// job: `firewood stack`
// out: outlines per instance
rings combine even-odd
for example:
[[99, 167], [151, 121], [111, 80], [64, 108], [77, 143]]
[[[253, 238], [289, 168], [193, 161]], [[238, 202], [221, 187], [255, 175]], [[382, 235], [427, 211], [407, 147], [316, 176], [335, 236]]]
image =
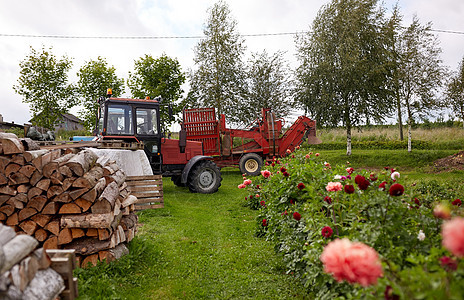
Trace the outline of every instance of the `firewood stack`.
[[33, 141], [25, 139], [21, 140], [12, 134], [0, 133], [0, 222], [13, 227], [18, 234], [27, 234], [35, 237], [45, 249], [75, 249], [79, 265], [86, 266], [89, 262], [94, 265], [100, 260], [110, 261], [118, 258], [128, 251], [124, 243], [130, 242], [136, 233], [137, 217], [134, 212], [136, 197], [130, 194], [127, 187], [125, 173], [114, 161], [110, 161], [104, 156], [99, 156], [89, 149], [82, 150], [68, 149], [40, 150]]
[[16, 235], [15, 231], [10, 227], [0, 224], [0, 299], [56, 299], [65, 289], [65, 283], [61, 275], [51, 268], [51, 260], [43, 248], [36, 249], [39, 243], [33, 237], [25, 235]]

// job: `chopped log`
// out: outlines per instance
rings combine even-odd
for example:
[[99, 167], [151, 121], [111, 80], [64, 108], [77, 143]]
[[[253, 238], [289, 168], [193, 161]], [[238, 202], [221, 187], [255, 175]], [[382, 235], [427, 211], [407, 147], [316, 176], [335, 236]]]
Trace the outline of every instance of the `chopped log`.
[[61, 205], [56, 202], [49, 202], [49, 204], [48, 202], [44, 208], [43, 207], [42, 214], [51, 215], [55, 215], [58, 211]]
[[79, 177], [83, 176], [95, 163], [98, 157], [95, 153], [89, 150], [85, 150], [80, 152], [70, 159], [66, 164], [73, 172], [75, 174]]
[[58, 234], [59, 236], [60, 229], [60, 225], [59, 220], [53, 220], [49, 222], [44, 228], [53, 234], [57, 236]]
[[0, 185], [4, 185], [8, 183], [8, 179], [7, 178], [4, 174], [0, 173]]
[[99, 166], [94, 166], [91, 170], [86, 173], [81, 177], [78, 178], [74, 181], [72, 186], [78, 188], [85, 188], [89, 189], [94, 187], [98, 181], [99, 179], [103, 177], [103, 169]]
[[17, 197], [20, 194], [24, 194], [25, 196], [26, 202], [27, 200], [27, 193], [31, 187], [31, 185], [27, 184], [24, 184], [20, 185], [16, 188], [18, 193]]
[[37, 259], [39, 266], [39, 270], [41, 270], [46, 269], [50, 267], [51, 261], [44, 248], [38, 248], [40, 249], [36, 249], [31, 255]]
[[33, 187], [34, 186], [43, 178], [43, 176], [39, 170], [36, 170], [32, 175], [30, 179], [30, 183]]
[[121, 204], [123, 208], [130, 206], [132, 204], [136, 203], [138, 199], [136, 199], [138, 198], [132, 195], [128, 195], [122, 202], [122, 204]]
[[101, 241], [95, 238], [80, 238], [82, 239], [78, 239], [74, 240], [70, 243], [63, 246], [64, 249], [75, 249], [76, 253], [77, 254], [84, 255], [88, 255], [96, 253], [100, 252], [98, 251], [109, 249], [110, 245], [110, 240], [107, 240]]
[[83, 199], [84, 198], [79, 198], [75, 200], [75, 203], [81, 207], [82, 211], [82, 212], [86, 212], [91, 207], [92, 203], [88, 201]]
[[63, 175], [63, 176], [69, 178], [67, 177], [72, 177], [73, 175], [72, 171], [71, 170], [68, 166], [64, 165], [58, 168], [58, 172]]
[[36, 214], [37, 214], [37, 210], [34, 208], [31, 207], [27, 207], [19, 211], [18, 216], [18, 218], [20, 222]]
[[138, 219], [137, 215], [133, 214], [128, 215], [123, 217], [122, 218], [119, 225], [121, 225], [125, 231], [136, 226]]
[[23, 154], [24, 157], [26, 162], [31, 162], [35, 159], [42, 156], [43, 155], [48, 152], [50, 151], [48, 150], [27, 150], [29, 151], [25, 151]]
[[46, 230], [42, 228], [39, 228], [35, 231], [34, 236], [39, 242], [43, 242], [47, 239], [48, 235], [47, 231]]
[[31, 281], [28, 286], [25, 290], [23, 294], [23, 299], [55, 299], [59, 298], [59, 295], [65, 288], [64, 280], [57, 272], [50, 268], [38, 271], [35, 277]]
[[73, 240], [74, 239], [75, 239], [85, 236], [85, 231], [83, 229], [77, 228], [72, 228], [71, 231]]
[[34, 221], [30, 220], [23, 220], [19, 225], [20, 228], [27, 234], [32, 236], [38, 228], [38, 226]]
[[43, 195], [39, 195], [34, 197], [28, 202], [27, 207], [31, 207], [36, 209], [39, 213], [43, 209], [48, 199]]
[[0, 195], [0, 206], [1, 206], [8, 201], [11, 197], [10, 195]]
[[0, 221], [5, 221], [7, 219], [6, 215], [2, 212], [0, 212]]
[[84, 268], [91, 266], [96, 266], [98, 262], [98, 253], [97, 253], [85, 257], [82, 263], [81, 267]]
[[29, 183], [30, 179], [25, 175], [19, 172], [12, 174], [9, 176], [10, 182], [9, 184], [12, 185], [18, 185], [22, 184]]
[[103, 156], [99, 156], [96, 162], [96, 165], [102, 167], [100, 168], [104, 168], [109, 162], [110, 158], [107, 156], [101, 155]]
[[7, 203], [7, 204], [11, 205], [15, 208], [19, 210], [23, 209], [24, 208], [24, 204], [23, 202], [18, 200], [17, 198], [16, 200], [16, 196], [11, 198], [10, 199]]
[[118, 186], [120, 186], [124, 183], [126, 178], [126, 174], [121, 170], [119, 170], [110, 176], [105, 176], [106, 179], [108, 184], [112, 182], [116, 182]]
[[57, 185], [63, 185], [63, 182], [64, 178], [62, 174], [58, 172], [54, 172], [50, 177], [52, 184]]
[[58, 249], [58, 237], [56, 236], [49, 236], [49, 238], [44, 242], [43, 247], [45, 249]]
[[42, 169], [42, 173], [46, 178], [50, 178], [53, 172], [58, 172], [58, 170], [59, 164], [55, 161], [51, 161], [44, 165]]
[[59, 194], [63, 193], [63, 188], [61, 186], [57, 185], [51, 185], [47, 191], [47, 198], [50, 199]]
[[1, 207], [0, 208], [0, 212], [3, 212], [5, 215], [10, 216], [12, 213], [13, 215], [14, 210], [15, 210], [14, 206], [8, 204], [6, 205], [5, 205]]
[[72, 185], [72, 184], [75, 180], [77, 178], [73, 177], [68, 177], [70, 178], [67, 178], [63, 180], [63, 184], [62, 186], [64, 191], [68, 190]]
[[72, 203], [67, 203], [61, 206], [60, 211], [59, 209], [59, 214], [78, 214], [82, 213], [81, 209], [77, 204], [70, 202]]
[[99, 240], [105, 240], [109, 239], [112, 232], [111, 230], [107, 229], [98, 229], [98, 236]]
[[98, 256], [100, 261], [103, 261], [107, 263], [114, 261], [115, 261], [115, 259], [113, 255], [111, 254], [109, 250], [103, 250], [98, 252]]
[[115, 182], [110, 182], [112, 183], [108, 184], [99, 198], [92, 206], [91, 209], [92, 213], [96, 214], [107, 213], [113, 211], [115, 204], [115, 202], [117, 198], [119, 193], [119, 189], [117, 183]]
[[104, 168], [104, 176], [109, 176], [113, 174], [119, 170], [120, 169], [118, 165], [117, 165], [115, 161], [110, 162], [112, 163], [107, 164]]
[[105, 214], [93, 214], [71, 215], [61, 216], [61, 226], [69, 228], [109, 228], [114, 218], [113, 212]]
[[11, 227], [7, 226], [4, 226], [0, 224], [0, 247], [2, 247], [15, 237], [16, 235], [15, 231]]
[[37, 169], [32, 165], [23, 165], [19, 171], [19, 172], [23, 174], [27, 177], [30, 178]]
[[110, 254], [113, 258], [114, 260], [118, 260], [119, 259], [123, 256], [129, 254], [129, 250], [125, 244], [119, 244], [114, 248], [109, 250]]
[[0, 172], [3, 173], [4, 173], [6, 166], [10, 163], [10, 159], [8, 157], [2, 156], [0, 154]]
[[16, 154], [11, 157], [11, 162], [14, 163], [19, 164], [17, 165], [24, 166], [25, 164], [25, 159], [23, 155], [24, 154]]
[[23, 153], [25, 149], [24, 148], [24, 147], [20, 141], [17, 137], [15, 138], [14, 138], [5, 137], [0, 139], [1, 145], [2, 143], [3, 153], [6, 154], [14, 154]]
[[14, 197], [15, 199], [24, 203], [27, 203], [28, 201], [28, 199], [27, 194], [23, 193], [19, 193], [15, 196]]
[[24, 147], [25, 151], [29, 151], [40, 150], [40, 147], [38, 143], [33, 140], [29, 138], [21, 138], [20, 140]]
[[6, 186], [1, 186], [0, 189], [0, 194], [2, 194], [14, 196], [17, 194], [17, 191], [8, 185], [4, 185]]
[[43, 190], [37, 187], [33, 187], [28, 191], [27, 196], [30, 201], [33, 198], [42, 194]]
[[19, 224], [19, 220], [18, 213], [14, 213], [9, 216], [8, 217], [6, 220], [6, 225], [10, 226], [14, 226]]
[[102, 178], [100, 178], [96, 185], [85, 194], [80, 197], [83, 199], [92, 202], [92, 203], [96, 201], [96, 200], [101, 194], [105, 188], [106, 186], [106, 180], [103, 176]]
[[68, 203], [72, 201], [72, 198], [70, 196], [68, 191], [66, 191], [62, 193], [53, 198], [54, 203], [55, 202]]
[[45, 179], [42, 179], [38, 182], [37, 183], [35, 186], [40, 189], [44, 191], [48, 190], [49, 186], [50, 186], [51, 180], [47, 178], [43, 178]]
[[68, 153], [54, 160], [54, 162], [57, 162], [59, 166], [62, 166], [66, 164], [69, 160], [75, 156], [75, 154], [73, 153]]
[[86, 188], [80, 188], [78, 189], [70, 190], [69, 193], [70, 197], [74, 200], [75, 200], [84, 194], [90, 189]]
[[52, 217], [53, 216], [42, 214], [37, 214], [31, 217], [31, 219], [41, 227], [45, 227], [50, 221]]
[[59, 232], [58, 239], [58, 245], [68, 244], [69, 243], [73, 240], [71, 230], [68, 228], [64, 228]]
[[19, 172], [22, 166], [15, 163], [9, 163], [5, 168], [4, 173], [7, 177], [14, 173]]
[[91, 237], [98, 237], [98, 229], [94, 228], [89, 228], [88, 230], [87, 228], [86, 235], [86, 236]]
[[2, 269], [0, 270], [0, 274], [7, 270], [11, 269], [12, 266], [16, 264], [29, 254], [33, 250], [38, 246], [38, 242], [32, 237], [28, 235], [18, 235], [4, 245], [3, 250], [4, 252], [5, 262]]

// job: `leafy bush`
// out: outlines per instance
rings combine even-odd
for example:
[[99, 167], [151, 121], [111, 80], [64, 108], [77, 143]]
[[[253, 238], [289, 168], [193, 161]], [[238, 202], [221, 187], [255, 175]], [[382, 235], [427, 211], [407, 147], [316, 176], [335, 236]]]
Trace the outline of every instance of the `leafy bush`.
[[[454, 190], [432, 181], [422, 184], [403, 185], [397, 173], [388, 168], [376, 174], [365, 171], [356, 172], [349, 166], [332, 166], [316, 154], [297, 151], [285, 159], [273, 161], [262, 174], [239, 186], [250, 190], [253, 200], [247, 199], [248, 206], [261, 209], [257, 222], [257, 234], [274, 243], [276, 250], [283, 256], [288, 272], [302, 279], [313, 297], [318, 299], [349, 298], [378, 299], [384, 296], [387, 300], [398, 296], [402, 299], [422, 298], [437, 299], [457, 299], [464, 294], [464, 287], [460, 283], [464, 276], [464, 263], [442, 246], [441, 226], [444, 221], [433, 214], [444, 218], [463, 214]], [[379, 255], [383, 273], [376, 284], [365, 286], [336, 281], [332, 275], [325, 273], [321, 255], [329, 243], [342, 238], [372, 247]], [[342, 190], [334, 191], [333, 185]]]
[[[375, 149], [394, 150], [407, 149], [407, 140], [402, 141], [392, 140], [375, 140], [373, 138], [370, 140], [356, 141], [352, 142], [352, 148], [366, 150]], [[412, 149], [417, 150], [427, 150], [431, 149], [440, 150], [459, 150], [463, 149], [464, 140], [460, 139], [454, 141], [432, 142], [430, 141], [412, 140]], [[319, 150], [341, 150], [346, 149], [346, 141], [342, 142], [332, 142], [324, 143], [316, 145], [311, 145], [312, 148]]]

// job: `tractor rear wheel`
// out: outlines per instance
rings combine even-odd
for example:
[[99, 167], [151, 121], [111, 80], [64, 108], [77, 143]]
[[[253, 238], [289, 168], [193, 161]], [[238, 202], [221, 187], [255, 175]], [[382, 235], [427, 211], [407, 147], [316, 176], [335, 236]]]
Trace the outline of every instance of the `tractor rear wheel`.
[[263, 161], [262, 158], [258, 155], [254, 153], [247, 153], [249, 154], [245, 154], [240, 160], [239, 163], [239, 167], [242, 174], [246, 174], [248, 176], [256, 176], [260, 174], [263, 165]]
[[221, 184], [222, 179], [221, 175], [220, 170], [214, 162], [207, 160], [203, 160], [196, 165], [190, 172], [187, 184], [191, 192], [196, 192], [205, 194], [216, 193]]

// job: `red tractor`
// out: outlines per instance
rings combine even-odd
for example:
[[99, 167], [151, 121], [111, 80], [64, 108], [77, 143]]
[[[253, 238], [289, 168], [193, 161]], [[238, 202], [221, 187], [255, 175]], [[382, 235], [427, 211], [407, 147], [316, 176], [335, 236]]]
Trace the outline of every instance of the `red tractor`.
[[316, 122], [304, 116], [299, 117], [287, 131], [282, 132], [285, 121], [281, 119], [277, 119], [271, 109], [262, 109], [261, 117], [255, 120], [244, 129], [231, 129], [226, 127], [225, 117], [222, 113], [218, 122], [214, 108], [196, 108], [184, 110], [181, 135], [186, 134], [188, 141], [197, 141], [202, 142], [205, 155], [212, 156], [217, 165], [221, 167], [239, 165], [241, 172], [250, 176], [257, 176], [260, 172], [264, 161], [270, 161], [274, 157], [284, 157], [288, 151], [292, 151], [306, 140], [310, 144], [318, 144], [322, 141], [316, 137]]
[[205, 156], [201, 142], [193, 141], [187, 141], [185, 135], [178, 140], [164, 138], [160, 125], [160, 100], [112, 98], [110, 89], [107, 96], [99, 100], [99, 107], [97, 119], [96, 134], [104, 142], [108, 140], [126, 143], [135, 143], [142, 145], [154, 174], [159, 174], [170, 177], [177, 186], [188, 186], [191, 192], [206, 193], [215, 193], [218, 189], [222, 181], [220, 170], [210, 156]]

